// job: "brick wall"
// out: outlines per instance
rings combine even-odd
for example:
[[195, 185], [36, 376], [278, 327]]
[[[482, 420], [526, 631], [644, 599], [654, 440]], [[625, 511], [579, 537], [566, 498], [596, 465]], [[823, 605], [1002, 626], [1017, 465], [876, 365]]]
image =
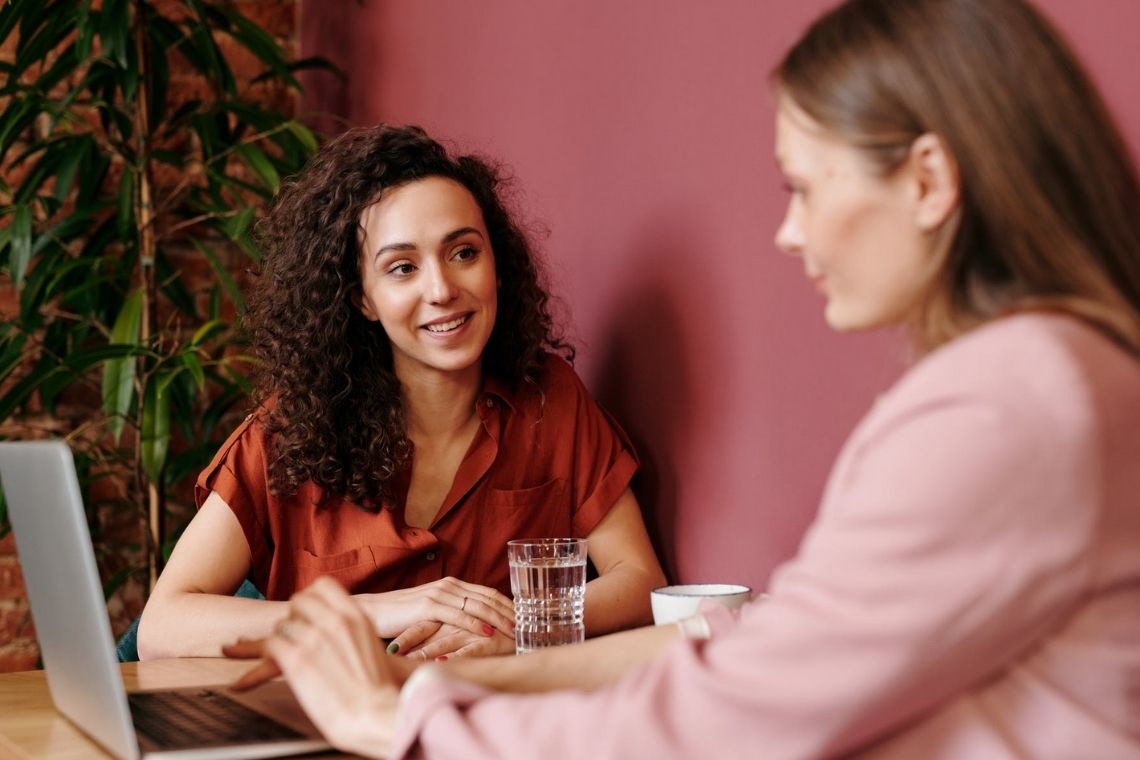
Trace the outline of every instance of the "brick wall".
[[[38, 665], [39, 655], [13, 536], [9, 535], [0, 540], [0, 672], [31, 669]], [[279, 40], [294, 55], [299, 49], [297, 22], [300, 0], [233, 0], [241, 12]], [[140, 611], [143, 603], [142, 588], [136, 583], [130, 583], [109, 602], [114, 632], [117, 636]], [[237, 50], [230, 39], [223, 36], [218, 42], [239, 78], [248, 78], [260, 70], [259, 63], [243, 50]], [[171, 74], [171, 97], [191, 94], [199, 85], [192, 71], [175, 71]], [[288, 112], [294, 110], [293, 95], [283, 90], [265, 87], [257, 95], [265, 102]], [[0, 316], [6, 318], [15, 312], [17, 297], [9, 281], [0, 281]], [[210, 275], [209, 270], [199, 269], [182, 273], [192, 290], [194, 282], [204, 282]], [[245, 263], [241, 256], [231, 253], [229, 260], [238, 271]], [[42, 419], [38, 424], [48, 428], [68, 423]], [[0, 58], [10, 60], [11, 45], [0, 50]], [[131, 541], [130, 529], [123, 531], [124, 541]], [[187, 257], [186, 262], [199, 261], [196, 257]], [[155, 4], [161, 9], [165, 3], [160, 0]]]

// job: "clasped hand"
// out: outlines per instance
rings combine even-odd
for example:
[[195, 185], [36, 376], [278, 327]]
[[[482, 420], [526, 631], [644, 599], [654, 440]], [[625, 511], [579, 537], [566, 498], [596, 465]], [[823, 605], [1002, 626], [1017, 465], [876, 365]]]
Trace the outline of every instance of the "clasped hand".
[[512, 601], [495, 589], [448, 577], [412, 588], [376, 594], [357, 594], [352, 597], [366, 614], [381, 637], [394, 639], [389, 651], [403, 654], [418, 653], [422, 656], [429, 656], [506, 653], [505, 641], [514, 642], [514, 610]]
[[387, 651], [407, 655], [412, 659], [422, 660], [473, 655], [508, 654], [514, 649], [513, 602], [494, 589], [448, 577], [421, 586], [384, 593], [348, 595], [338, 583], [323, 577], [290, 600], [290, 615], [277, 629], [273, 638], [253, 641], [244, 640], [222, 648], [226, 656], [245, 659], [263, 658], [263, 662], [248, 672], [235, 684], [235, 688], [248, 689], [279, 675], [281, 670], [267, 644], [275, 638], [296, 639], [288, 630], [306, 619], [305, 610], [354, 610], [350, 620], [340, 615], [328, 624], [361, 627], [361, 617], [373, 637], [394, 637]]

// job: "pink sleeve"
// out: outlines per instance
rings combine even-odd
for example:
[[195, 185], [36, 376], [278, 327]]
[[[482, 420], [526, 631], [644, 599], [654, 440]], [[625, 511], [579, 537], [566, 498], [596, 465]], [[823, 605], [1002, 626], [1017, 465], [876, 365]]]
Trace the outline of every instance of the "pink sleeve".
[[773, 759], [842, 755], [913, 720], [958, 693], [984, 681], [1058, 625], [1088, 579], [1084, 553], [1095, 526], [1094, 446], [1086, 439], [1059, 440], [1031, 418], [1013, 418], [995, 404], [964, 398], [945, 398], [905, 407], [847, 445], [825, 507], [794, 560], [778, 570], [767, 601], [746, 606], [737, 625], [715, 620], [710, 641], [678, 641], [662, 658], [611, 688], [590, 693], [562, 692], [539, 696], [488, 696], [470, 685], [444, 681], [427, 685], [408, 700], [400, 729], [403, 750], [418, 745], [429, 758], [541, 757], [545, 760], [623, 758], [762, 757]]

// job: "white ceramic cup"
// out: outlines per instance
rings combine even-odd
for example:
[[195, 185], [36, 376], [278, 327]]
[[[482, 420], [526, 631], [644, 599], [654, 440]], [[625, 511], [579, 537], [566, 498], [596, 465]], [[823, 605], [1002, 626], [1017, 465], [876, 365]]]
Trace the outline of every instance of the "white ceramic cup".
[[662, 625], [676, 622], [691, 616], [696, 613], [701, 602], [707, 600], [718, 603], [730, 608], [740, 607], [752, 597], [752, 590], [749, 586], [734, 584], [689, 584], [665, 586], [653, 589], [651, 593], [651, 606], [655, 624]]

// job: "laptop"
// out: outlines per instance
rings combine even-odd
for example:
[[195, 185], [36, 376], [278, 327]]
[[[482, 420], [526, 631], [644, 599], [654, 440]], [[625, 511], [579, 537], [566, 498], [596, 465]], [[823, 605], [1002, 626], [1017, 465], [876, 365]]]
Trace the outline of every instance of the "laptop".
[[119, 758], [240, 759], [293, 755], [331, 749], [307, 719], [284, 682], [277, 680], [246, 695], [229, 692], [227, 686], [127, 693], [121, 677], [71, 451], [64, 442], [58, 441], [0, 442], [0, 475], [32, 611], [51, 697], [56, 709], [107, 751]]

